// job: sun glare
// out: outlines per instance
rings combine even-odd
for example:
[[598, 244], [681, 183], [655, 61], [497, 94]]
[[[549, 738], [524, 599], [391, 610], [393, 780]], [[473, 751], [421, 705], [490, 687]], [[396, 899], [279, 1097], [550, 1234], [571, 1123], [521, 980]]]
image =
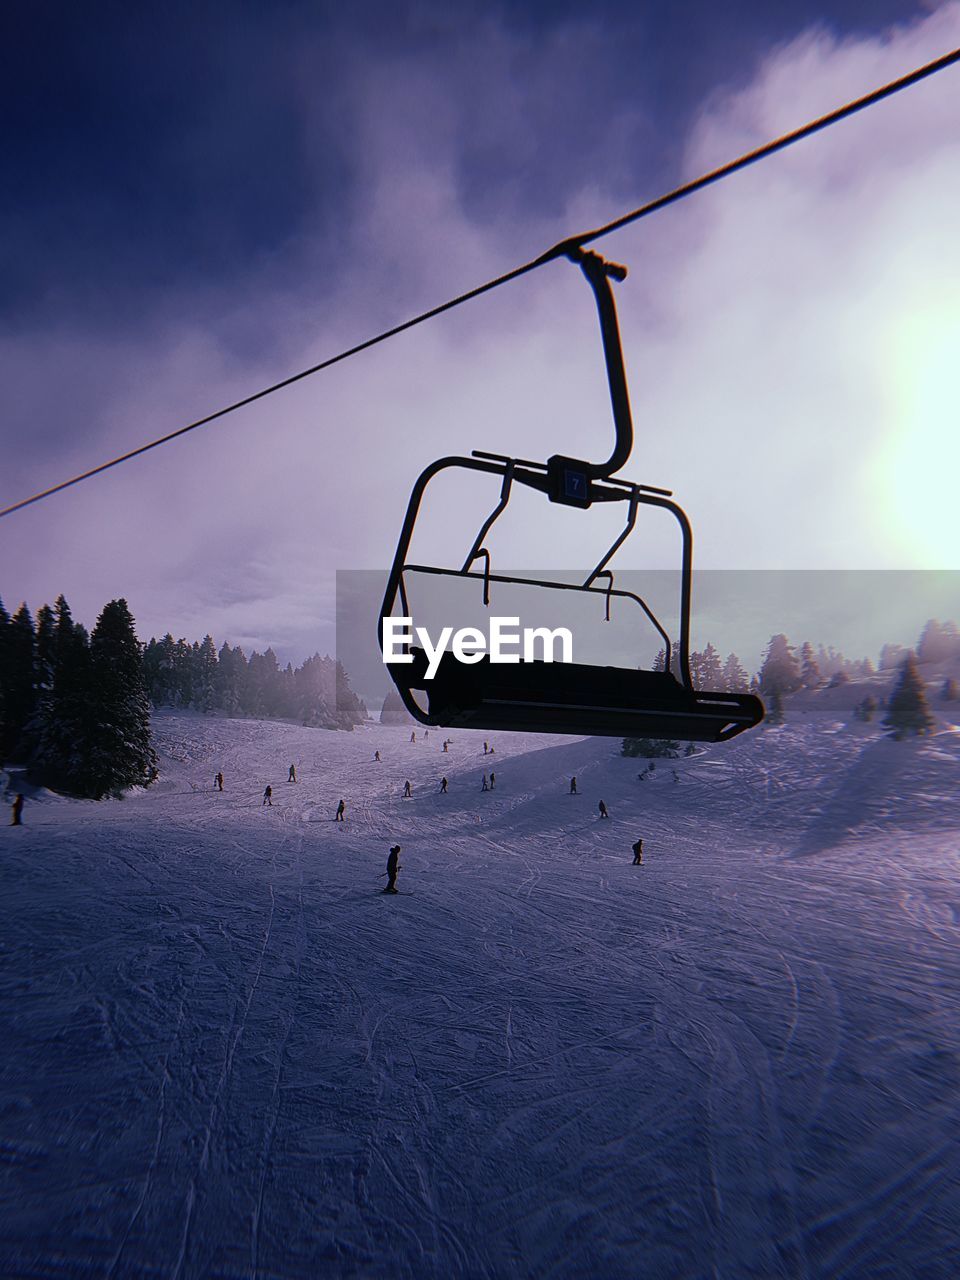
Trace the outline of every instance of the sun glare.
[[960, 432], [958, 428], [958, 390], [960, 386], [960, 317], [954, 308], [947, 313], [941, 309], [903, 319], [894, 331], [890, 367], [890, 414], [878, 459], [880, 485], [877, 496], [882, 503], [884, 523], [914, 568], [960, 568], [960, 522], [957, 517], [958, 481], [960, 474]]

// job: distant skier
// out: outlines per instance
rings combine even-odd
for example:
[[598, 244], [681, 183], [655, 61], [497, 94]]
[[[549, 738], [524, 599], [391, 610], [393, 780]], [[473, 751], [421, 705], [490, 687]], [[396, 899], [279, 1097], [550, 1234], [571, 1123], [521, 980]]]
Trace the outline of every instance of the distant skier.
[[341, 823], [345, 821], [345, 801], [341, 798], [339, 801], [335, 817], [335, 821]]
[[484, 740], [483, 747], [483, 754], [486, 755], [488, 754], [488, 743]]
[[449, 740], [444, 740], [442, 748], [443, 753], [448, 753]]
[[423, 736], [424, 741], [427, 741], [429, 736], [429, 730], [425, 730]]
[[448, 790], [448, 779], [444, 776], [442, 776], [440, 784], [440, 794], [446, 794]]
[[23, 825], [22, 820], [22, 813], [24, 805], [24, 795], [18, 792], [12, 804], [12, 810], [11, 825]]
[[569, 794], [574, 795], [578, 794], [577, 789], [577, 781], [576, 776], [572, 776], [570, 782]]
[[289, 767], [288, 782], [296, 783], [297, 781], [295, 766], [292, 762]]
[[643, 861], [642, 852], [643, 846], [643, 842], [642, 838], [638, 838], [637, 842], [632, 846], [634, 855], [633, 865], [642, 865]]
[[416, 735], [415, 731], [411, 731], [410, 743], [415, 743], [416, 741]]
[[495, 753], [495, 749], [493, 744], [491, 744], [489, 750], [489, 754], [493, 754]]
[[486, 792], [490, 790], [487, 776], [484, 772], [482, 780], [482, 792]]
[[495, 774], [492, 770], [489, 777], [489, 783], [491, 791], [495, 789]]
[[374, 757], [374, 762], [380, 762], [381, 760], [380, 754], [379, 750], [375, 750]]
[[218, 771], [215, 777], [215, 785], [221, 793], [223, 790], [223, 784], [224, 780], [223, 776], [222, 771]]
[[265, 789], [263, 794], [262, 807], [265, 805], [272, 807], [272, 788], [269, 784]]
[[598, 805], [600, 819], [607, 819], [609, 816], [605, 802], [601, 799]]
[[399, 871], [402, 867], [399, 863], [399, 856], [402, 846], [396, 845], [391, 847], [388, 857], [387, 864], [387, 871], [388, 883], [383, 892], [386, 893], [397, 893], [396, 882]]
[[410, 781], [406, 780], [404, 785], [403, 794], [403, 798], [412, 798], [412, 790]]

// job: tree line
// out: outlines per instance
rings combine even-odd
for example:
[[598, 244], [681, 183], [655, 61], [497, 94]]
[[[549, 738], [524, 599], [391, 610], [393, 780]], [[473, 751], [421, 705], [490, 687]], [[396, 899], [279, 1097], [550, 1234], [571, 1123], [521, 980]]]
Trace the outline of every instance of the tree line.
[[[690, 676], [696, 689], [719, 692], [751, 692], [765, 699], [768, 724], [783, 723], [785, 697], [800, 690], [839, 686], [851, 680], [877, 674], [871, 659], [849, 659], [831, 646], [814, 648], [808, 640], [797, 649], [782, 632], [770, 637], [759, 672], [750, 677], [734, 652], [724, 660], [712, 643], [690, 654]], [[854, 709], [855, 719], [870, 721], [882, 710], [887, 710], [883, 723], [895, 739], [928, 732], [935, 724], [918, 664], [960, 661], [960, 629], [955, 622], [932, 619], [925, 624], [914, 650], [899, 644], [884, 644], [880, 654], [880, 670], [899, 669], [899, 678], [886, 704], [868, 693]], [[627, 756], [674, 757], [680, 755], [680, 744], [672, 740], [624, 738], [621, 753]], [[960, 700], [960, 690], [954, 677], [946, 676], [940, 694], [942, 701]], [[671, 648], [671, 671], [679, 676], [679, 645]], [[653, 670], [665, 670], [665, 649], [658, 651]]]
[[289, 663], [282, 669], [272, 647], [261, 653], [253, 651], [248, 660], [242, 648], [224, 643], [218, 651], [210, 634], [201, 641], [174, 640], [169, 633], [159, 640], [151, 638], [143, 652], [143, 673], [148, 696], [155, 707], [173, 707], [240, 717], [292, 719], [306, 726], [334, 729], [351, 729], [365, 720], [368, 710], [352, 689], [347, 674], [340, 661], [316, 653], [296, 669]]
[[52, 608], [45, 604], [34, 618], [24, 602], [11, 617], [0, 600], [0, 763], [13, 760], [27, 766], [31, 781], [65, 794], [97, 799], [152, 782], [158, 773], [150, 732], [151, 707], [169, 706], [236, 716], [294, 719], [309, 726], [350, 729], [364, 720], [367, 710], [355, 694], [340, 662], [314, 654], [297, 669], [281, 668], [272, 649], [246, 657], [241, 649], [224, 644], [218, 653], [210, 636], [192, 644], [168, 636], [141, 646], [126, 600], [118, 599], [106, 604], [91, 634], [75, 620], [62, 594]]
[[64, 793], [94, 799], [120, 794], [129, 787], [149, 784], [156, 776], [156, 760], [150, 736], [150, 708], [143, 681], [141, 649], [126, 600], [118, 599], [106, 604], [91, 634], [74, 619], [62, 594], [52, 609], [44, 604], [34, 621], [25, 603], [10, 618], [0, 601], [0, 761], [14, 759], [27, 765], [32, 781]]

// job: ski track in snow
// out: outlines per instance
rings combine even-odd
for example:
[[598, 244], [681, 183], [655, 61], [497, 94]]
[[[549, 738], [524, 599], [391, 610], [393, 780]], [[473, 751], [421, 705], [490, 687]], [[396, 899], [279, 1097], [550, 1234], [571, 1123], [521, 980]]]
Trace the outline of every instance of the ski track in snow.
[[[450, 754], [441, 754], [441, 732], [411, 745], [408, 729], [373, 726], [345, 735], [275, 724], [162, 714], [155, 721], [163, 774], [155, 789], [101, 805], [36, 794], [19, 829], [2, 829], [2, 1073], [0, 1077], [0, 1275], [14, 1277], [497, 1277], [950, 1278], [960, 1273], [960, 801], [960, 733], [900, 744], [827, 726], [814, 715], [658, 767], [648, 782], [612, 741], [497, 735], [495, 758], [482, 755], [482, 735], [454, 731]], [[390, 842], [402, 843], [399, 897], [380, 893]], [[645, 866], [631, 866], [635, 836], [645, 837]], [[274, 785], [274, 808], [260, 804], [265, 783]], [[480, 793], [492, 764], [497, 790]], [[301, 781], [284, 783], [292, 759]], [[347, 821], [332, 821], [343, 796]]]

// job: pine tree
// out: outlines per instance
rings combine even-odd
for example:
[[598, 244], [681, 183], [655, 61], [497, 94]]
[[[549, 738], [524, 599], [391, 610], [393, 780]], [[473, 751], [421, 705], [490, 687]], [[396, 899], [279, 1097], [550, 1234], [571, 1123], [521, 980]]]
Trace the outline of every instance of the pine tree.
[[25, 760], [30, 752], [24, 732], [35, 716], [38, 706], [35, 679], [35, 631], [32, 617], [26, 603], [22, 603], [4, 629], [5, 639], [3, 658], [3, 704], [4, 708], [3, 739], [0, 743], [0, 759], [15, 755]]
[[238, 646], [232, 649], [226, 641], [219, 651], [216, 676], [216, 706], [228, 716], [239, 716], [243, 713], [247, 663], [243, 650]]
[[793, 692], [799, 688], [801, 683], [800, 668], [795, 654], [785, 635], [777, 634], [772, 637], [768, 645], [760, 675], [760, 684], [763, 694], [768, 696], [776, 692], [782, 696]]
[[927, 734], [934, 726], [935, 721], [927, 703], [923, 681], [918, 672], [916, 659], [911, 651], [902, 663], [900, 679], [889, 700], [888, 711], [883, 724], [891, 729], [893, 739], [900, 740], [907, 736]]
[[722, 686], [722, 665], [719, 653], [709, 641], [700, 656], [700, 683], [696, 687], [709, 691], [719, 691]]
[[51, 689], [41, 708], [39, 738], [31, 764], [31, 775], [39, 782], [56, 790], [74, 794], [87, 795], [85, 748], [90, 724], [93, 718], [92, 702], [94, 697], [91, 675], [88, 637], [84, 628], [73, 622], [69, 606], [62, 594], [56, 602]]
[[403, 703], [397, 690], [392, 686], [387, 693], [380, 714], [380, 723], [388, 725], [415, 723]]
[[944, 634], [944, 629], [938, 619], [930, 619], [925, 625], [919, 640], [916, 651], [916, 658], [919, 663], [938, 662], [949, 659], [951, 646], [948, 636]]
[[805, 641], [801, 647], [800, 654], [800, 662], [801, 666], [800, 675], [802, 686], [807, 689], [816, 689], [821, 682], [821, 672], [815, 657], [812, 646], [809, 641]]
[[91, 708], [95, 713], [87, 727], [85, 761], [90, 793], [97, 800], [106, 795], [119, 796], [129, 787], [149, 784], [156, 776], [156, 759], [151, 745], [149, 703], [143, 682], [141, 647], [136, 637], [133, 620], [125, 599], [110, 601], [102, 612], [90, 640], [90, 666], [94, 696]]
[[204, 712], [211, 712], [216, 704], [217, 669], [218, 663], [217, 652], [212, 638], [208, 633], [199, 645], [195, 646], [193, 696], [193, 707]]
[[8, 691], [7, 686], [9, 662], [10, 618], [0, 598], [0, 766], [5, 762], [7, 743], [11, 735], [8, 727], [7, 712]]
[[727, 658], [721, 674], [721, 682], [718, 688], [728, 692], [747, 692], [749, 687], [749, 678], [739, 659], [735, 653], [731, 653]]
[[877, 699], [873, 695], [868, 694], [858, 703], [854, 709], [854, 718], [860, 721], [868, 723], [872, 721], [879, 707]]
[[881, 671], [897, 668], [901, 665], [907, 652], [903, 645], [892, 643], [887, 643], [882, 646], [880, 653], [879, 666]]
[[367, 710], [352, 689], [347, 672], [337, 659], [335, 667], [337, 728], [352, 730], [354, 726], [363, 722]]
[[680, 753], [680, 743], [674, 740], [642, 738], [623, 738], [621, 745], [621, 754], [626, 757], [657, 758], [677, 758]]

